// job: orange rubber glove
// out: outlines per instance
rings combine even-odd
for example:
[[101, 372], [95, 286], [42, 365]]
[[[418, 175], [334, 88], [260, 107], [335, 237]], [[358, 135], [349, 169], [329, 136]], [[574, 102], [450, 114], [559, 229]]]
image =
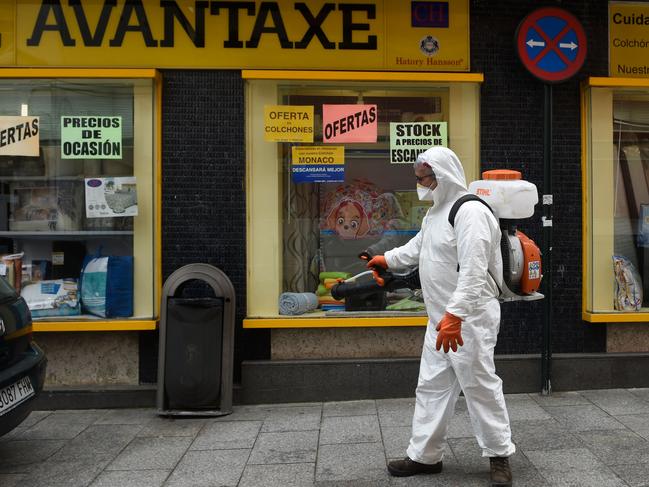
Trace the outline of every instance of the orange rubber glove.
[[379, 255], [370, 259], [367, 264], [368, 268], [372, 269], [374, 281], [375, 280], [379, 286], [384, 286], [385, 283], [383, 278], [380, 277], [378, 272], [373, 268], [378, 267], [385, 269], [389, 268], [387, 262], [383, 255]]
[[437, 337], [436, 348], [439, 351], [443, 344], [444, 353], [448, 353], [450, 347], [454, 352], [457, 352], [458, 347], [463, 345], [463, 340], [461, 334], [461, 326], [462, 320], [448, 312], [447, 311], [435, 329], [439, 332]]

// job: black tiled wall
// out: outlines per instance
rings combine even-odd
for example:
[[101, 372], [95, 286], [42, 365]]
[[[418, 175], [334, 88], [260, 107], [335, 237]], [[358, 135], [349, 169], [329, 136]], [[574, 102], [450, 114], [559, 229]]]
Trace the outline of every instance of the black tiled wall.
[[[530, 74], [518, 59], [514, 41], [517, 27], [527, 14], [541, 6], [555, 6], [567, 10], [580, 20], [585, 29], [588, 42], [587, 58], [582, 70], [571, 79], [552, 86], [552, 160], [553, 228], [552, 232], [553, 352], [605, 352], [605, 326], [581, 321], [582, 244], [580, 82], [589, 76], [607, 76], [607, 1], [574, 1], [554, 2], [473, 0], [471, 4], [471, 71], [484, 73], [485, 81], [481, 89], [481, 162], [484, 169], [510, 168], [522, 171], [524, 178], [536, 184], [541, 196], [543, 192], [543, 167], [544, 83]], [[502, 305], [503, 317], [496, 353], [539, 353], [542, 347], [543, 301], [532, 303], [515, 303]], [[535, 216], [523, 222], [520, 228], [541, 246], [543, 241], [543, 229], [541, 225], [542, 206], [538, 204]]]
[[[266, 358], [269, 352], [268, 331], [246, 332], [242, 328], [246, 300], [245, 149], [243, 80], [239, 71], [168, 70], [163, 72], [162, 163], [162, 254], [163, 280], [180, 267], [192, 263], [207, 263], [220, 268], [233, 283], [236, 293], [236, 310], [235, 363], [252, 358]], [[157, 332], [142, 333], [140, 343], [141, 361], [140, 368], [141, 382], [155, 382], [157, 362]], [[201, 294], [201, 289], [189, 289], [191, 295]], [[238, 377], [239, 367], [235, 366], [235, 373]]]

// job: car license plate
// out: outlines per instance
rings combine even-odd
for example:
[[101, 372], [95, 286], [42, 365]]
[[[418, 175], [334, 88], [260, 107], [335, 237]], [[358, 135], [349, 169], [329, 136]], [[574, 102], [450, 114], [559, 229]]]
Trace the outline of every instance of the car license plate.
[[27, 376], [20, 379], [16, 382], [0, 390], [0, 416], [17, 406], [25, 400], [34, 395], [35, 393], [30, 380], [28, 376]]

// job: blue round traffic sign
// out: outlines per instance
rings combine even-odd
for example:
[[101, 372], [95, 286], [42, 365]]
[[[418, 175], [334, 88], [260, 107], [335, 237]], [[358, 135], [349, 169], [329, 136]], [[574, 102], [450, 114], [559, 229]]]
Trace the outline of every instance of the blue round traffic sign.
[[524, 66], [536, 77], [546, 82], [558, 82], [566, 80], [578, 72], [585, 60], [587, 48], [585, 32], [580, 22], [570, 13], [562, 9], [554, 7], [548, 7], [539, 9], [531, 13], [520, 23], [516, 35], [516, 45], [518, 54]]

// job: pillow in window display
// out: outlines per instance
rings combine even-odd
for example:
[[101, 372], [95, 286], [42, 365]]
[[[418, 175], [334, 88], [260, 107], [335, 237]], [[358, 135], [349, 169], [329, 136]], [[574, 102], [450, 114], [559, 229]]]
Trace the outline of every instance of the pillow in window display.
[[638, 311], [642, 307], [643, 297], [643, 290], [641, 277], [636, 269], [629, 259], [621, 255], [613, 255], [615, 282], [615, 286], [614, 309], [620, 311]]
[[326, 194], [322, 200], [320, 209], [321, 221], [321, 230], [329, 231], [341, 238], [347, 240], [375, 237], [382, 235], [386, 229], [402, 227], [403, 215], [398, 201], [392, 193], [384, 192], [368, 180], [357, 180], [350, 184], [342, 184]]
[[58, 279], [56, 280], [45, 280], [35, 283], [28, 284], [21, 290], [21, 295], [25, 300], [34, 318], [63, 316], [69, 316], [80, 315], [80, 305], [78, 289], [78, 284], [76, 279]]
[[72, 231], [79, 230], [82, 219], [83, 203], [83, 187], [75, 181], [60, 181], [55, 184], [20, 182], [11, 183], [11, 202], [9, 226], [10, 231]]

